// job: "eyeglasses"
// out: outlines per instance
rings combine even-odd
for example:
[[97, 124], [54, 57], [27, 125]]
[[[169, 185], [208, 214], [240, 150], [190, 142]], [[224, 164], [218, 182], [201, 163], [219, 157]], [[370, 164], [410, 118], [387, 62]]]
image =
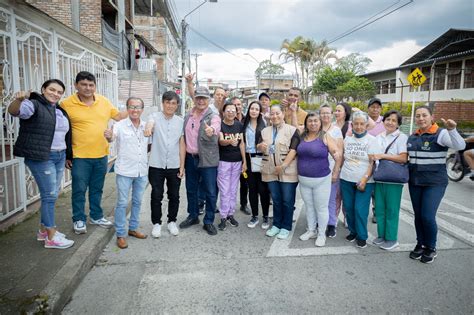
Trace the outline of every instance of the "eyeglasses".
[[144, 108], [141, 106], [129, 106], [126, 108], [133, 110], [141, 110]]

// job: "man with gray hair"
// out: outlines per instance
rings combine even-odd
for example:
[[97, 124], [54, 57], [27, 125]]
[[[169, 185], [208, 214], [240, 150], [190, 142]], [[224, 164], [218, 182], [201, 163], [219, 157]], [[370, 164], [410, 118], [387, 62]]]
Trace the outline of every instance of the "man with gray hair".
[[130, 190], [132, 190], [132, 204], [129, 224], [128, 235], [140, 239], [146, 239], [146, 235], [138, 231], [139, 223], [139, 216], [143, 195], [148, 179], [148, 158], [147, 154], [148, 144], [148, 137], [144, 136], [145, 122], [140, 119], [144, 108], [144, 104], [142, 99], [135, 97], [130, 97], [126, 103], [129, 118], [121, 121], [104, 132], [105, 138], [110, 142], [116, 139], [117, 156], [115, 167], [117, 191], [118, 195], [115, 210], [115, 226], [117, 238], [117, 246], [121, 249], [127, 248], [128, 244], [125, 238], [127, 233], [126, 226], [126, 211]]

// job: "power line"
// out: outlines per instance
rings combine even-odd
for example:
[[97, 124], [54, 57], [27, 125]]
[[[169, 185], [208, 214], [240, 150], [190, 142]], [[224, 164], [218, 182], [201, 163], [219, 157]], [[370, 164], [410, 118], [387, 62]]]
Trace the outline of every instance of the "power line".
[[[413, 2], [415, 0], [410, 0], [410, 1], [388, 12], [369, 22], [357, 27], [351, 29], [353, 30], [347, 31], [337, 36], [333, 39], [327, 42], [330, 44], [347, 36], [371, 24], [383, 18], [384, 17], [389, 15], [394, 12], [399, 10], [404, 7]], [[386, 10], [391, 7], [391, 6], [381, 11], [382, 13]], [[381, 13], [376, 14], [377, 15]]]

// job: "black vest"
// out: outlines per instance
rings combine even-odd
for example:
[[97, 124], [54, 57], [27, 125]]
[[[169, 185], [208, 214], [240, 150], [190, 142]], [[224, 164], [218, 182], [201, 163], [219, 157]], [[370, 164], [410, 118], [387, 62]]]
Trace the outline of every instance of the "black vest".
[[438, 144], [437, 140], [442, 129], [440, 127], [435, 134], [422, 134], [420, 135], [414, 134], [409, 137], [407, 144], [407, 148], [410, 158], [409, 162], [410, 180], [410, 184], [426, 186], [446, 185], [448, 184], [448, 180], [446, 168], [446, 159], [448, 148]]
[[[49, 159], [50, 152], [56, 125], [56, 108], [60, 109], [65, 117], [69, 120], [66, 112], [61, 107], [52, 106], [42, 95], [32, 92], [29, 100], [33, 103], [35, 111], [33, 115], [28, 119], [20, 119], [20, 128], [18, 137], [14, 147], [14, 155], [20, 157], [29, 158], [27, 159], [44, 161]], [[68, 156], [72, 155], [71, 146], [71, 126], [66, 136], [66, 144], [68, 148]]]

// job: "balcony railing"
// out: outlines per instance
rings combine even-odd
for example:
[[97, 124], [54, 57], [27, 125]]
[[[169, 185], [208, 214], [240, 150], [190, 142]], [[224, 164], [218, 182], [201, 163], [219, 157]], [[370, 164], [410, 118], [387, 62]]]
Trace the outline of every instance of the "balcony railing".
[[136, 59], [138, 71], [143, 72], [152, 72], [156, 70], [156, 63], [154, 59]]

